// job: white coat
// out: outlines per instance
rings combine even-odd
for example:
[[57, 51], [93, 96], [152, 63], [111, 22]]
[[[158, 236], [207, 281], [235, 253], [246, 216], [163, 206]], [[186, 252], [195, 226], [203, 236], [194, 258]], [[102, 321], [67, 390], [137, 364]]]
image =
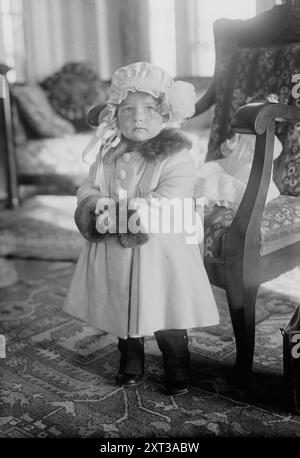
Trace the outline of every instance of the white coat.
[[[165, 329], [185, 329], [203, 326], [215, 325], [219, 323], [219, 315], [200, 252], [199, 245], [186, 243], [187, 231], [183, 229], [180, 233], [153, 233], [146, 244], [132, 248], [123, 248], [120, 244], [118, 238], [114, 236], [100, 242], [86, 242], [81, 252], [64, 306], [64, 311], [88, 323], [96, 328], [106, 331], [122, 338], [152, 335], [155, 331]], [[127, 191], [129, 197], [145, 197], [149, 203], [151, 197], [162, 198], [193, 198], [196, 175], [193, 159], [187, 150], [180, 150], [160, 161], [149, 161], [137, 151], [128, 151], [109, 163], [103, 162], [103, 169], [107, 187], [110, 197], [117, 198], [116, 191], [121, 187]], [[94, 182], [96, 174], [97, 162], [91, 168], [89, 177], [78, 191], [78, 204], [88, 196], [101, 198], [102, 193]], [[198, 219], [198, 225], [203, 223]]]

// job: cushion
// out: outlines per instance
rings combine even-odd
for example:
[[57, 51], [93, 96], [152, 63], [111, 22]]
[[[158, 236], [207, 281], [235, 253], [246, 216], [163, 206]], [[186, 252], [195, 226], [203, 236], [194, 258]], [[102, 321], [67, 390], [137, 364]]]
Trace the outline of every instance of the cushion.
[[292, 196], [280, 196], [280, 197], [272, 201], [267, 205], [262, 219], [261, 230], [262, 243], [261, 254], [264, 255], [277, 250], [281, 248], [299, 241], [300, 239], [300, 198]]
[[[281, 195], [267, 204], [263, 213], [261, 225], [261, 246], [260, 251], [261, 255], [265, 255], [296, 242], [300, 241], [300, 197], [286, 196]], [[204, 255], [207, 257], [223, 257], [223, 241], [228, 231], [237, 210], [238, 204], [229, 205], [220, 207], [215, 205], [214, 206], [206, 207], [205, 211], [204, 226], [205, 231], [204, 240]]]
[[82, 152], [92, 137], [93, 131], [66, 136], [62, 138], [49, 138], [29, 140], [25, 146], [20, 146], [16, 148], [16, 156], [19, 175], [40, 175], [47, 174], [59, 176], [60, 175], [66, 175], [73, 181], [74, 185], [81, 184], [84, 179], [87, 175], [89, 170], [90, 164], [82, 161]]
[[59, 71], [50, 76], [41, 82], [42, 87], [46, 90], [49, 100], [54, 110], [63, 117], [71, 122], [77, 131], [89, 130], [89, 127], [86, 121], [86, 114], [89, 108], [93, 105], [100, 104], [104, 104], [108, 97], [108, 91], [110, 86], [110, 82], [102, 82], [96, 72], [89, 63], [68, 63], [62, 67]]
[[28, 126], [29, 130], [29, 136], [46, 137], [60, 137], [69, 134], [74, 134], [76, 129], [67, 121], [58, 115], [52, 108], [43, 89], [35, 84], [30, 85], [14, 85], [12, 88], [12, 93], [17, 103], [24, 125]]

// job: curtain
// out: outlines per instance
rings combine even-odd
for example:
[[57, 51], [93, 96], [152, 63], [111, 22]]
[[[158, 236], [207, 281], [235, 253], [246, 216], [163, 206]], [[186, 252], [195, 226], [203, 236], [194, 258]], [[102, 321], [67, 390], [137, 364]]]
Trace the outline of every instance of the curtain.
[[97, 33], [98, 51], [98, 63], [100, 75], [104, 79], [108, 79], [117, 68], [135, 61], [150, 61], [149, 29], [148, 0], [96, 0]]
[[67, 62], [76, 61], [91, 61], [97, 64], [98, 58], [97, 31], [95, 9], [95, 2], [86, 0], [24, 0], [25, 30], [26, 39], [27, 59], [28, 76], [29, 80], [40, 80], [58, 70], [61, 66]]
[[214, 71], [214, 56], [213, 23], [217, 18], [246, 19], [252, 17], [259, 12], [272, 8], [276, 0], [248, 0], [244, 2], [239, 2], [232, 0], [175, 0], [176, 38], [177, 75], [212, 76]]
[[[114, 71], [119, 67], [134, 61], [151, 61], [150, 19], [149, 0], [24, 0], [25, 29], [27, 54], [27, 65], [29, 80], [40, 80], [58, 70], [64, 63], [74, 61], [91, 61], [102, 79], [109, 79]], [[176, 49], [176, 75], [183, 75], [210, 75], [212, 62], [209, 66], [200, 61], [206, 55], [214, 54], [212, 42], [208, 46], [202, 36], [204, 31], [213, 26], [206, 25], [205, 12], [208, 4], [212, 3], [216, 0], [174, 0], [175, 13]], [[257, 12], [270, 9], [276, 0], [256, 0], [256, 8]], [[224, 5], [224, 0], [219, 0], [220, 4]], [[162, 41], [161, 46], [168, 45]], [[199, 27], [199, 17], [202, 21]], [[250, 2], [246, 2], [241, 4], [245, 5]]]
[[148, 0], [121, 0], [120, 5], [120, 19], [121, 35], [122, 49], [123, 65], [136, 61], [150, 61], [149, 32], [149, 17]]
[[93, 63], [101, 78], [108, 80], [115, 69], [132, 61], [145, 60], [150, 60], [149, 33], [148, 0], [24, 0], [25, 26], [27, 54], [27, 64], [29, 80], [40, 80], [57, 70], [66, 62], [77, 61], [89, 61]]
[[9, 66], [13, 70], [7, 75], [11, 81], [22, 81], [26, 80], [26, 64], [25, 60], [26, 56], [25, 49], [24, 28], [23, 4], [22, 0], [0, 0], [0, 63]]

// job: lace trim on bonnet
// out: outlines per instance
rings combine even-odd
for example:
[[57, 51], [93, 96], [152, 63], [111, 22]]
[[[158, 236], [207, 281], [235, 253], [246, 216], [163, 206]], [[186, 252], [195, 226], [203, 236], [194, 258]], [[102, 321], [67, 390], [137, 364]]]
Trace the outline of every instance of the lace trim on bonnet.
[[196, 94], [194, 86], [190, 83], [182, 81], [174, 81], [172, 77], [164, 70], [154, 65], [144, 62], [138, 62], [122, 67], [115, 72], [112, 78], [110, 94], [105, 110], [106, 114], [102, 122], [98, 127], [95, 135], [85, 149], [82, 155], [84, 160], [89, 153], [100, 140], [102, 147], [101, 154], [103, 158], [109, 149], [118, 145], [121, 139], [116, 120], [116, 114], [117, 108], [120, 104], [127, 96], [129, 92], [134, 92], [139, 91], [147, 93], [161, 100], [161, 115], [169, 117], [164, 124], [164, 128], [171, 127], [178, 128], [184, 120], [192, 116], [195, 112]]

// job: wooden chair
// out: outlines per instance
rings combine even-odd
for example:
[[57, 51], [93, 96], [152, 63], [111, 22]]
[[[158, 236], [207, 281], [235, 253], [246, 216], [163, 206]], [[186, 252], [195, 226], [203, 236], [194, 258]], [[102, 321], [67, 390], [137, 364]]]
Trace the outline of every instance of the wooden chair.
[[[206, 94], [196, 103], [196, 116], [202, 113], [215, 103], [215, 112], [206, 160], [221, 158], [220, 145], [228, 136], [231, 131], [256, 135], [255, 152], [249, 181], [241, 203], [236, 210], [217, 207], [205, 213], [205, 264], [211, 283], [226, 290], [227, 297], [236, 341], [236, 361], [233, 373], [235, 381], [246, 382], [251, 374], [254, 353], [255, 331], [255, 305], [257, 292], [260, 284], [276, 277], [300, 264], [300, 132], [295, 122], [300, 122], [300, 98], [292, 98], [291, 85], [292, 74], [300, 74], [300, 2], [288, 2], [247, 21], [218, 19], [214, 25], [216, 56], [215, 72], [212, 83]], [[282, 196], [265, 205], [268, 188], [272, 173], [274, 136], [276, 131], [283, 145], [283, 150], [275, 165], [274, 175]], [[280, 103], [246, 103], [247, 97], [270, 94], [277, 93]], [[271, 226], [279, 214], [283, 217], [293, 215], [293, 221], [287, 221], [276, 231]], [[227, 223], [222, 223], [222, 214], [227, 216]], [[266, 231], [266, 223], [270, 222], [270, 231]]]

